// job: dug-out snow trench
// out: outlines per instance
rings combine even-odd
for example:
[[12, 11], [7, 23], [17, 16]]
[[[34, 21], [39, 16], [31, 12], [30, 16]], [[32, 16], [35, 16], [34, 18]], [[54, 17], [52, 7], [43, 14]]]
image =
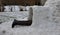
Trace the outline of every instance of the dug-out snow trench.
[[[1, 19], [0, 17], [1, 21], [0, 19], [1, 22], [5, 22], [11, 20], [13, 20], [14, 18], [13, 24], [12, 22], [12, 27], [14, 27], [16, 25], [26, 26], [30, 26], [32, 23], [33, 10], [30, 6], [29, 11], [25, 11], [15, 12], [0, 12]], [[6, 17], [6, 18], [5, 19], [5, 17]], [[11, 18], [12, 18], [13, 19], [11, 19]], [[6, 19], [7, 19], [7, 20], [6, 21]]]
[[31, 7], [28, 13], [27, 19], [25, 20], [20, 20], [20, 22], [18, 18], [18, 20], [14, 19], [14, 21], [12, 25], [12, 27], [13, 29], [15, 25], [27, 26], [31, 26], [32, 22], [33, 14], [33, 9]]

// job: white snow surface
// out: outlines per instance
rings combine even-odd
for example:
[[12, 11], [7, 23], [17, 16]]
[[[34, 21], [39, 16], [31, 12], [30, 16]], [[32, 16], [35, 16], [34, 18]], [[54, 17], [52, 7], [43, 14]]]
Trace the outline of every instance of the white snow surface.
[[30, 6], [25, 6], [13, 5], [9, 5], [11, 6], [8, 5], [6, 6], [4, 6], [4, 12], [17, 12], [21, 10], [19, 9], [23, 9], [24, 12], [26, 10], [29, 11]]
[[[47, 0], [45, 4], [45, 6], [32, 6], [33, 10], [33, 20], [32, 18], [33, 22], [31, 26], [16, 26], [15, 28], [11, 28], [12, 26], [12, 22], [13, 24], [14, 19], [24, 19], [26, 17], [27, 18], [28, 16], [28, 12], [20, 13], [22, 12], [18, 13], [20, 12], [13, 12], [15, 13], [9, 12], [11, 13], [6, 12], [4, 13], [0, 13], [0, 22], [4, 22], [1, 24], [0, 25], [0, 35], [60, 35], [60, 7], [59, 9], [60, 5], [60, 0]], [[7, 14], [8, 14], [8, 15], [7, 16]]]
[[[32, 20], [33, 20], [33, 22], [31, 26], [18, 26], [14, 28], [11, 28], [13, 21], [14, 21], [14, 19], [20, 18], [19, 16], [21, 16], [21, 18], [25, 16], [25, 14], [24, 15], [22, 13], [14, 12], [14, 14], [12, 14], [12, 12], [10, 12], [10, 14], [7, 12], [5, 14], [4, 13], [0, 13], [0, 15], [5, 15], [4, 17], [10, 16], [9, 18], [13, 18], [10, 20], [8, 19], [10, 21], [5, 21], [5, 22], [3, 22], [2, 24], [0, 24], [0, 35], [60, 35], [60, 20], [59, 20], [60, 18], [55, 16], [54, 17], [52, 16], [54, 9], [51, 8], [51, 7], [46, 7], [46, 6], [43, 7], [43, 6], [35, 6], [33, 7], [33, 19]], [[22, 17], [21, 15], [23, 15]], [[13, 17], [11, 17], [12, 15]], [[4, 19], [1, 17], [2, 19]], [[57, 19], [55, 20], [55, 18]], [[26, 14], [27, 15], [28, 13]], [[21, 15], [18, 15], [21, 14]], [[17, 17], [17, 18], [14, 17]], [[25, 13], [25, 12], [24, 13]], [[7, 14], [8, 14], [8, 15]], [[15, 14], [16, 14], [16, 15]], [[13, 15], [14, 15], [14, 16]], [[7, 18], [6, 19], [7, 19]], [[5, 31], [5, 32], [4, 32]]]

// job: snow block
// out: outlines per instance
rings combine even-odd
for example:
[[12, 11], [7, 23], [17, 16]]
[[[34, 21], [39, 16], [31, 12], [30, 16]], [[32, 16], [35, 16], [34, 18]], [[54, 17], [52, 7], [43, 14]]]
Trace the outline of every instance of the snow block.
[[48, 14], [51, 12], [49, 7], [37, 6], [35, 7], [33, 7], [33, 22], [34, 24], [32, 25], [36, 26], [41, 23], [42, 20], [46, 19], [47, 16], [47, 18], [50, 17], [51, 14]]

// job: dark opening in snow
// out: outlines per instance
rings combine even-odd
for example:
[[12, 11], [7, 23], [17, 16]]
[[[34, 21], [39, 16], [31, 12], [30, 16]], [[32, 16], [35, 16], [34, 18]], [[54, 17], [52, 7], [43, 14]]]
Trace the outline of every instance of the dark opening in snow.
[[12, 28], [15, 28], [13, 27], [17, 25], [24, 26], [31, 26], [32, 22], [32, 20], [24, 21], [22, 21], [14, 20], [12, 26]]

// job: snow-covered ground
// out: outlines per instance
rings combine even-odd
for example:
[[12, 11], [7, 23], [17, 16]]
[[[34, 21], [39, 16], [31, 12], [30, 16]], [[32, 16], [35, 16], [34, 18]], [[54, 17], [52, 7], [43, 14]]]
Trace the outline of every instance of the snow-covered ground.
[[[60, 25], [60, 22], [56, 20], [55, 22], [55, 19], [52, 18], [53, 16], [52, 17], [53, 11], [50, 7], [36, 6], [34, 6], [33, 9], [33, 20], [32, 18], [33, 22], [31, 26], [16, 26], [15, 28], [11, 28], [13, 21], [14, 21], [13, 18], [16, 19], [18, 18], [14, 18], [20, 16], [22, 17], [21, 18], [28, 14], [29, 13], [23, 12], [27, 14], [22, 15], [24, 14], [21, 13], [19, 13], [17, 12], [12, 14], [10, 11], [10, 13], [6, 12], [5, 14], [4, 13], [0, 13], [0, 15], [1, 15], [6, 15], [1, 17], [3, 21], [4, 20], [6, 20], [2, 18], [5, 17], [10, 16], [8, 17], [13, 19], [11, 20], [10, 20], [6, 18], [6, 19], [10, 21], [4, 22], [1, 24], [0, 25], [0, 35], [60, 35], [60, 27], [59, 29]], [[14, 14], [15, 16], [13, 16]], [[8, 14], [8, 15], [7, 16], [7, 14]], [[15, 15], [15, 14], [16, 14], [17, 15]], [[20, 14], [21, 15], [19, 15], [19, 14]], [[12, 16], [12, 17], [11, 18], [11, 16]], [[20, 17], [19, 17], [19, 18], [20, 18]]]
[[23, 19], [27, 19], [29, 15], [28, 16], [29, 12], [28, 14], [29, 11], [24, 12], [26, 11], [22, 12], [0, 12], [0, 22], [4, 22], [1, 24], [0, 25], [0, 35], [60, 35], [60, 11], [59, 13], [60, 9], [59, 6], [60, 6], [59, 2], [60, 4], [60, 1], [58, 0], [47, 0], [46, 4], [44, 5], [46, 6], [32, 6], [33, 10], [33, 20], [32, 18], [33, 22], [31, 26], [16, 26], [15, 28], [11, 28], [12, 26], [12, 22], [13, 24], [14, 19], [21, 19], [19, 20]]
[[29, 13], [29, 11], [24, 11], [20, 12], [0, 12], [0, 22], [3, 22], [15, 19], [20, 19], [18, 20], [24, 19], [24, 20], [28, 19]]

